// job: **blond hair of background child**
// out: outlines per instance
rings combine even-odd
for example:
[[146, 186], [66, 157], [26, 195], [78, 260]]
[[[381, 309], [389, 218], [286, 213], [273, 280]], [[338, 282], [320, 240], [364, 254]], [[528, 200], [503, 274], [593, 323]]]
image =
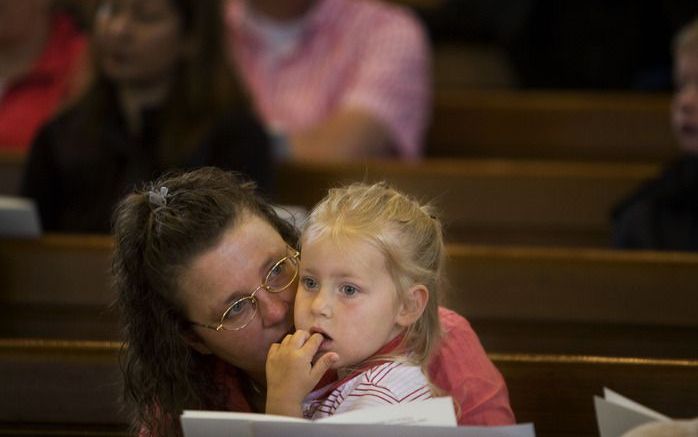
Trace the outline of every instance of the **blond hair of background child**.
[[[442, 285], [444, 248], [441, 224], [430, 208], [383, 183], [370, 185], [356, 184], [332, 190], [312, 211], [301, 235], [301, 257], [294, 315], [297, 331], [271, 347], [267, 363], [267, 413], [317, 418], [365, 407], [414, 401], [432, 397], [434, 392], [425, 375], [430, 354], [440, 335], [438, 312], [438, 295]], [[340, 380], [311, 391], [328, 368], [336, 369]]]

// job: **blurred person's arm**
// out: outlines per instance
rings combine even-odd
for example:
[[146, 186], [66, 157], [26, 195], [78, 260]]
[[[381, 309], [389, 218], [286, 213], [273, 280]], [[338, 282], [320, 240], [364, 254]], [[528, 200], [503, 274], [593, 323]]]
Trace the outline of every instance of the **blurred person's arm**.
[[321, 125], [311, 130], [290, 137], [290, 158], [294, 160], [323, 162], [344, 161], [355, 159], [386, 156], [391, 155], [391, 136], [387, 127], [367, 111], [359, 109], [344, 109]]
[[345, 161], [380, 156], [397, 156], [404, 159], [417, 158], [422, 154], [424, 133], [430, 116], [431, 106], [431, 54], [429, 42], [419, 21], [411, 14], [399, 10], [373, 28], [370, 42], [366, 44], [360, 58], [355, 79], [342, 97], [335, 111], [321, 124], [305, 131], [293, 134], [287, 139], [290, 159], [305, 161]]

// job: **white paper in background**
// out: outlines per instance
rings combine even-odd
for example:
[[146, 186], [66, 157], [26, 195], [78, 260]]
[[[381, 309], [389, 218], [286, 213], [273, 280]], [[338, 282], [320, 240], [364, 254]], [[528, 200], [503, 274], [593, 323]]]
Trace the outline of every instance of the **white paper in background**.
[[631, 429], [648, 422], [660, 420], [667, 421], [672, 419], [618, 394], [610, 389], [604, 388], [604, 399], [597, 396], [594, 397], [594, 402], [600, 437], [618, 437]]
[[4, 237], [21, 238], [38, 238], [41, 234], [41, 226], [37, 209], [33, 200], [25, 198], [10, 196], [0, 196], [0, 236]]
[[660, 421], [669, 421], [673, 419], [649, 408], [623, 396], [612, 390], [604, 387], [604, 399], [610, 402], [617, 404], [646, 415]]
[[290, 223], [299, 231], [307, 219], [308, 213], [307, 209], [301, 206], [287, 205], [274, 205], [273, 207], [278, 216]]

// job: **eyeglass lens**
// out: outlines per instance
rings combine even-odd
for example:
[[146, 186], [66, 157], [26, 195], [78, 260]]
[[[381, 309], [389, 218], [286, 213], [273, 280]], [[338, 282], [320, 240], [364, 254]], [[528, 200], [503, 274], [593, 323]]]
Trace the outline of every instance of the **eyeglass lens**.
[[[296, 277], [297, 271], [296, 266], [297, 262], [295, 258], [285, 257], [274, 265], [267, 274], [261, 288], [273, 293], [282, 291], [292, 283]], [[256, 300], [253, 296], [248, 296], [234, 302], [225, 312], [222, 320], [223, 328], [227, 330], [237, 330], [246, 326], [254, 317], [257, 309]]]

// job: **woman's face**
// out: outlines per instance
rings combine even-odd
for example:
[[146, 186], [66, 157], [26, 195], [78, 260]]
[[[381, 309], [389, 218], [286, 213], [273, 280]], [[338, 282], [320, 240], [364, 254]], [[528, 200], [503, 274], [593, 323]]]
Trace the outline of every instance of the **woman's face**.
[[171, 0], [104, 0], [100, 5], [96, 16], [94, 35], [99, 64], [106, 76], [118, 84], [132, 86], [147, 86], [161, 82], [170, 77], [183, 54], [186, 41], [182, 31], [180, 17]]
[[[277, 231], [265, 220], [250, 214], [244, 214], [236, 225], [225, 233], [218, 245], [194, 259], [190, 267], [181, 277], [181, 298], [188, 320], [216, 326], [222, 315], [232, 302], [248, 295], [260, 285], [269, 271], [277, 261], [287, 255], [287, 245]], [[272, 294], [262, 289], [255, 294], [257, 302], [257, 314], [247, 326], [237, 331], [219, 331], [197, 326], [192, 326], [199, 338], [191, 343], [201, 353], [212, 353], [244, 371], [260, 383], [264, 383], [266, 356], [271, 343], [279, 342], [293, 329], [293, 303], [298, 282], [294, 282], [282, 292]]]

